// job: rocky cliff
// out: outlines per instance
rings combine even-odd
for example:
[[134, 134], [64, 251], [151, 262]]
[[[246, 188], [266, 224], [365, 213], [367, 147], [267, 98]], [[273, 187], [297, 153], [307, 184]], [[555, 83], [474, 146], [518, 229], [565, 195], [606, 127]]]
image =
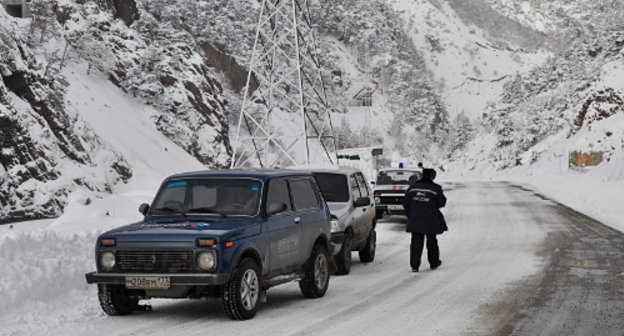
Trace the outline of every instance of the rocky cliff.
[[62, 210], [67, 193], [77, 187], [103, 192], [110, 191], [115, 184], [125, 181], [132, 176], [132, 170], [121, 156], [101, 141], [81, 118], [66, 111], [63, 96], [63, 85], [58, 81], [52, 81], [42, 76], [46, 68], [37, 59], [16, 26], [6, 14], [0, 9], [0, 75], [3, 79], [0, 83], [0, 218], [4, 220], [19, 217], [31, 217], [54, 216]]
[[[141, 111], [156, 129], [208, 168], [228, 167], [231, 153], [228, 134], [229, 128], [225, 111], [227, 104], [215, 72], [193, 37], [187, 32], [175, 28], [146, 11], [142, 3], [133, 1], [101, 0], [94, 2], [57, 1], [32, 1], [33, 19], [18, 19], [10, 17], [0, 8], [0, 91], [0, 221], [29, 217], [46, 217], [60, 214], [70, 193], [81, 188], [97, 193], [113, 192], [118, 184], [126, 182], [136, 173], [130, 159], [102, 138], [81, 114], [102, 106], [75, 107], [76, 98], [67, 93], [80, 84], [68, 81], [67, 70], [79, 78], [106, 78], [120, 89], [118, 95], [149, 107]], [[114, 100], [104, 104], [114, 106]]]

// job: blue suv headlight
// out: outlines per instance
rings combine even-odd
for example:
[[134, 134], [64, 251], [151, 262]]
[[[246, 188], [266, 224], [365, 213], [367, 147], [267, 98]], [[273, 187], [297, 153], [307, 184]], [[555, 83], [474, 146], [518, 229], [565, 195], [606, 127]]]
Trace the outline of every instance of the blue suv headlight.
[[105, 252], [100, 255], [100, 266], [106, 271], [111, 271], [114, 267], [116, 263], [115, 258], [115, 256], [113, 252]]
[[217, 264], [216, 260], [216, 256], [214, 252], [212, 251], [203, 251], [205, 252], [200, 252], [197, 257], [197, 264], [201, 270], [209, 271], [215, 269]]

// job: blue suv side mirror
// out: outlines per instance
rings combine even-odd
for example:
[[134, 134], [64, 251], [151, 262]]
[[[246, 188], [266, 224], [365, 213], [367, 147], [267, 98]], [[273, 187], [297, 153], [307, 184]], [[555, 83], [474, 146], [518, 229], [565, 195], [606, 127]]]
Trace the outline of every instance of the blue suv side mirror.
[[145, 216], [149, 210], [150, 206], [146, 203], [144, 203], [139, 206], [139, 212]]
[[269, 216], [283, 212], [287, 209], [287, 207], [285, 203], [280, 202], [278, 203], [273, 203], [269, 205], [267, 213]]

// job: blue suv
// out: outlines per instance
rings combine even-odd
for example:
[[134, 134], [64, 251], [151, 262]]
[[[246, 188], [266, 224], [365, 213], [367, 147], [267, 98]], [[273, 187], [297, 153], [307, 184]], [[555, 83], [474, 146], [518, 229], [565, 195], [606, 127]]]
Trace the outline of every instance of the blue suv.
[[98, 297], [103, 311], [110, 315], [124, 315], [140, 309], [139, 300], [154, 298], [191, 298], [220, 297], [226, 314], [232, 319], [241, 320], [252, 318], [256, 312], [258, 303], [265, 297], [268, 288], [290, 281], [297, 281], [304, 296], [310, 298], [323, 297], [327, 289], [330, 275], [331, 231], [329, 210], [313, 175], [299, 171], [269, 170], [226, 170], [185, 173], [169, 177], [162, 184], [151, 206], [143, 203], [139, 209], [145, 217], [143, 221], [118, 228], [98, 236], [95, 252], [97, 271], [86, 274], [86, 282], [98, 284]]

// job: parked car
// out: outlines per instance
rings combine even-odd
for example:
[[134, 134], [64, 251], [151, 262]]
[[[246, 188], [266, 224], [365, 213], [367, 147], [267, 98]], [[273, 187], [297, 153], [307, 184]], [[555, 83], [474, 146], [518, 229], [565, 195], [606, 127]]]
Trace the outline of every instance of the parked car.
[[375, 207], [371, 198], [371, 191], [362, 172], [358, 169], [349, 167], [340, 167], [338, 168], [313, 168], [309, 169], [316, 178], [332, 215], [332, 242], [336, 244], [336, 252], [334, 259], [336, 266], [336, 274], [344, 275], [350, 272], [352, 260], [352, 251], [358, 251], [361, 262], [370, 262], [374, 260], [376, 247], [376, 226]]
[[385, 214], [394, 215], [406, 215], [402, 203], [405, 193], [409, 186], [422, 178], [422, 174], [420, 170], [415, 169], [397, 168], [385, 168], [379, 170], [375, 183], [374, 196], [376, 211], [376, 218], [381, 219]]
[[256, 313], [257, 307], [269, 288], [288, 281], [297, 281], [304, 296], [310, 298], [323, 297], [327, 289], [330, 276], [329, 257], [332, 250], [330, 214], [314, 175], [300, 171], [266, 170], [227, 170], [184, 173], [167, 178], [162, 184], [151, 206], [143, 203], [139, 209], [145, 217], [142, 221], [104, 233], [97, 240], [95, 251], [97, 271], [86, 274], [87, 283], [98, 284], [98, 296], [102, 310], [109, 315], [123, 315], [139, 309], [138, 300], [153, 298], [191, 298], [220, 297], [227, 316], [232, 319], [241, 320], [252, 318]]

